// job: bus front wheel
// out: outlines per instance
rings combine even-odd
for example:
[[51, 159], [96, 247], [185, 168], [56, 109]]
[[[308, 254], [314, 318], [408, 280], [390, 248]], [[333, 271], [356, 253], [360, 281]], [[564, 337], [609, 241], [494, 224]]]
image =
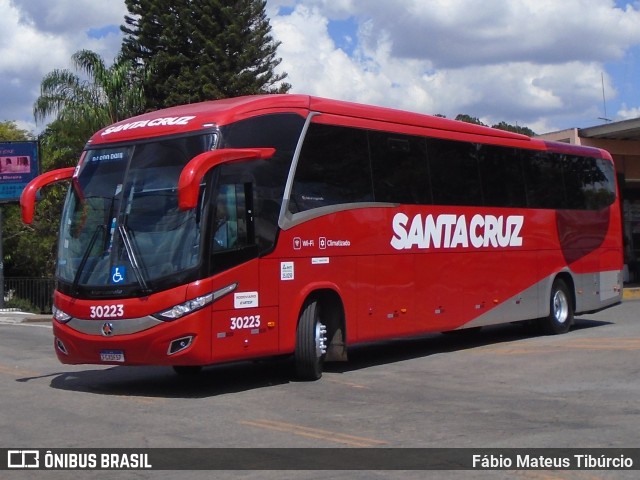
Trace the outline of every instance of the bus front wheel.
[[548, 316], [541, 319], [540, 324], [543, 333], [551, 335], [562, 334], [568, 332], [573, 322], [573, 310], [570, 292], [565, 282], [560, 279], [556, 279], [553, 284], [550, 297], [550, 311]]
[[317, 299], [313, 299], [306, 302], [299, 319], [297, 332], [296, 345], [294, 355], [294, 363], [297, 378], [301, 380], [316, 380], [322, 377], [323, 365], [327, 350], [327, 327], [321, 321], [320, 313], [321, 307]]

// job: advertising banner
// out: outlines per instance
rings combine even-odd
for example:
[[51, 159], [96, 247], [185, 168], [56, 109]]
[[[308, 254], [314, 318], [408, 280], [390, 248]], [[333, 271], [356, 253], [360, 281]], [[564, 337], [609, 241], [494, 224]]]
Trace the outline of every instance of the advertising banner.
[[39, 174], [38, 142], [34, 141], [28, 142], [4, 142], [0, 143], [0, 203], [18, 202], [23, 189], [28, 183]]

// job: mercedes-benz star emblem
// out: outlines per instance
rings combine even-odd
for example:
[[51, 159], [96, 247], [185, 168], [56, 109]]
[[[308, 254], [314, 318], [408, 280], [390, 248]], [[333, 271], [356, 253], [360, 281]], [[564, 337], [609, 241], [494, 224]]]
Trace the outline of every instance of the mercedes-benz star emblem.
[[107, 322], [103, 324], [101, 330], [103, 335], [106, 336], [110, 336], [113, 334], [114, 330], [113, 324], [108, 322]]

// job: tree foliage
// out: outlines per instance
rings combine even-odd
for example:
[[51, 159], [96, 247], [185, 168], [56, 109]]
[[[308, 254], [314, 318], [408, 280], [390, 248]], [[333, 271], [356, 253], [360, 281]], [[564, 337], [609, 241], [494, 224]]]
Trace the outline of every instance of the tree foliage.
[[[497, 124], [492, 125], [492, 128], [518, 133], [532, 137], [536, 135], [534, 131], [529, 128], [525, 127], [521, 127], [517, 125], [512, 125], [502, 121]], [[471, 116], [467, 114], [458, 114], [455, 119], [456, 120], [474, 124], [484, 126], [488, 126], [476, 117]]]
[[499, 123], [492, 126], [494, 128], [509, 131], [526, 135], [532, 137], [536, 135], [534, 131], [527, 127], [521, 127], [517, 125], [512, 125], [503, 121]]
[[455, 120], [482, 126], [488, 126], [482, 122], [479, 118], [471, 116], [467, 114], [458, 114], [455, 118]]
[[44, 76], [41, 85], [41, 93], [34, 105], [34, 117], [40, 122], [53, 116], [61, 125], [65, 125], [77, 135], [86, 140], [96, 131], [107, 125], [143, 112], [145, 108], [143, 92], [139, 73], [132, 62], [120, 55], [109, 68], [97, 53], [87, 50], [82, 50], [75, 53], [72, 58], [75, 67], [84, 77], [65, 69], [57, 69]]
[[11, 121], [4, 121], [0, 123], [0, 142], [21, 141], [26, 141], [34, 139], [33, 135], [29, 132], [18, 127], [15, 122]]
[[286, 73], [275, 74], [275, 69], [281, 60], [275, 56], [278, 44], [271, 35], [271, 29], [265, 10], [266, 0], [125, 0], [129, 12], [121, 29], [125, 35], [123, 43], [123, 55], [147, 73], [144, 83], [148, 109], [153, 109], [183, 104], [249, 94], [268, 93], [286, 93], [291, 86], [282, 82], [286, 77]]

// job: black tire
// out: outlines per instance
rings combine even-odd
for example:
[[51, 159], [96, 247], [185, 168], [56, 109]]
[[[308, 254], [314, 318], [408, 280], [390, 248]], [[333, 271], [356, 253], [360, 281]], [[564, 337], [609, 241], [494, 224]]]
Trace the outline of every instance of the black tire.
[[180, 376], [194, 376], [199, 374], [202, 370], [202, 366], [173, 366], [173, 369], [176, 374]]
[[539, 324], [543, 333], [549, 335], [563, 334], [568, 332], [573, 323], [574, 315], [571, 295], [569, 289], [564, 281], [560, 279], [556, 279], [553, 284], [550, 297], [550, 311], [548, 316], [540, 319]]
[[320, 318], [320, 306], [317, 300], [306, 301], [299, 319], [297, 331], [296, 347], [294, 354], [294, 362], [296, 377], [301, 380], [318, 380], [322, 376], [324, 360], [326, 356], [327, 347], [326, 326], [321, 323]]

